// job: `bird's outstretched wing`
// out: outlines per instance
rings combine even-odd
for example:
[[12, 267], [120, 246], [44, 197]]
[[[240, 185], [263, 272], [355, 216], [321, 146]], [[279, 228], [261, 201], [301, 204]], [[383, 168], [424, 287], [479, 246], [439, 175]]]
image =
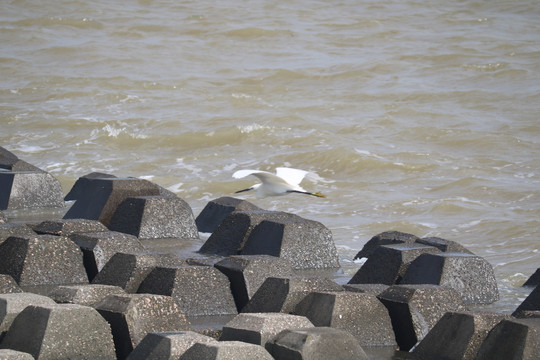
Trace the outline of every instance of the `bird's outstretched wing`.
[[299, 185], [304, 178], [309, 172], [303, 170], [291, 168], [282, 167], [278, 167], [277, 169], [276, 167], [276, 174], [277, 176], [282, 178], [283, 179], [288, 183], [295, 185]]
[[263, 173], [272, 174], [267, 172], [259, 170], [243, 169], [245, 170], [239, 170], [234, 173], [233, 173], [232, 177], [236, 179], [238, 179], [243, 178], [256, 173]]

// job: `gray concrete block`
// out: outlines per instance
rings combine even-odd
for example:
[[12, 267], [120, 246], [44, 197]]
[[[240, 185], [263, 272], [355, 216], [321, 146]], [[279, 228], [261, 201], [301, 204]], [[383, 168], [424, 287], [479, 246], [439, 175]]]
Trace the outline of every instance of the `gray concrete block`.
[[111, 219], [109, 226], [110, 230], [131, 234], [142, 239], [175, 238], [197, 238], [199, 237], [193, 213], [191, 207], [182, 199], [178, 197], [162, 196], [140, 196], [136, 197], [129, 197], [119, 204]]
[[42, 171], [24, 171], [20, 172], [4, 171], [0, 171], [0, 209], [22, 209], [27, 208], [60, 207], [64, 207], [63, 192], [59, 181], [50, 174]]
[[18, 158], [15, 154], [4, 148], [0, 146], [0, 169], [11, 171], [42, 171], [41, 169]]
[[185, 314], [189, 316], [216, 315], [236, 314], [237, 310], [234, 301], [230, 288], [230, 283], [227, 277], [214, 267], [204, 266], [179, 266], [174, 268], [170, 267], [157, 267], [150, 272], [141, 283], [137, 291], [139, 293], [147, 293], [171, 296]]
[[24, 291], [18, 286], [18, 285], [11, 275], [1, 274], [0, 275], [0, 294], [15, 293], [20, 293]]
[[231, 197], [221, 197], [207, 203], [207, 204], [195, 220], [198, 231], [208, 233], [214, 232], [227, 215], [234, 211], [242, 211], [263, 210], [255, 205], [245, 200]]
[[357, 342], [355, 337], [343, 330], [326, 327], [316, 327], [312, 328], [291, 330], [285, 330], [276, 336], [272, 341], [267, 344], [267, 348], [272, 356], [276, 359], [285, 360], [368, 360], [368, 357], [362, 348]]
[[0, 294], [0, 333], [4, 333], [8, 331], [13, 321], [19, 313], [23, 311], [27, 306], [34, 305], [53, 305], [56, 303], [50, 298], [45, 296], [29, 293], [13, 293], [11, 294]]
[[31, 354], [23, 352], [7, 349], [0, 349], [0, 359], [5, 360], [33, 360], [35, 359]]
[[231, 284], [231, 289], [236, 305], [238, 312], [243, 308], [262, 284], [268, 277], [283, 277], [292, 276], [294, 272], [291, 265], [287, 260], [277, 257], [265, 255], [233, 255], [216, 263], [214, 266], [228, 277]]
[[62, 305], [54, 305], [28, 306], [16, 317], [2, 342], [0, 347], [30, 353], [37, 359], [51, 360], [66, 359], [116, 359], [113, 340], [110, 327], [94, 308], [72, 304], [64, 304]]
[[438, 358], [443, 358], [449, 360], [475, 360], [479, 349], [491, 329], [502, 320], [509, 317], [502, 314], [488, 313], [458, 312], [447, 312], [435, 325], [428, 333], [421, 342], [416, 345], [411, 352], [414, 359], [425, 360], [430, 360]]
[[227, 342], [203, 343], [197, 342], [180, 357], [180, 360], [251, 360], [255, 359], [260, 360], [273, 360], [273, 358], [262, 346], [236, 341], [225, 341]]
[[69, 236], [76, 233], [103, 232], [108, 230], [102, 223], [96, 220], [80, 219], [59, 219], [57, 220], [50, 220], [44, 221], [32, 227], [35, 232], [39, 234], [46, 234], [62, 236]]
[[465, 303], [472, 304], [487, 304], [495, 302], [499, 299], [498, 287], [492, 266], [484, 259], [478, 256], [472, 254], [458, 253], [441, 253], [439, 254], [422, 254], [410, 264], [402, 280], [402, 284], [436, 284], [453, 288], [460, 293]]
[[143, 339], [148, 333], [157, 332], [161, 332], [182, 331], [191, 330], [191, 326], [184, 314], [171, 297], [167, 296], [148, 294], [128, 294], [124, 295], [110, 295], [94, 306], [100, 314], [107, 320], [111, 327], [115, 345], [117, 357], [124, 360], [131, 352]]
[[423, 339], [426, 335], [447, 311], [466, 311], [467, 309], [462, 300], [458, 292], [453, 289], [434, 285], [393, 285], [381, 294], [378, 297], [387, 308], [391, 318], [396, 340], [401, 351], [408, 351], [419, 341]]
[[298, 303], [304, 299], [308, 294], [314, 291], [343, 291], [342, 287], [330, 279], [326, 278], [310, 277], [289, 277], [285, 278], [268, 277], [241, 311], [244, 313], [272, 312], [292, 313]]
[[0, 273], [11, 275], [21, 287], [39, 285], [58, 285], [87, 283], [88, 279], [83, 264], [83, 256], [79, 247], [66, 237], [62, 237], [50, 235], [37, 235], [30, 237], [10, 237], [0, 245]]
[[2, 211], [0, 209], [0, 224], [3, 224], [7, 222], [7, 219]]
[[284, 219], [263, 220], [252, 230], [243, 247], [240, 253], [244, 255], [266, 255], [277, 256], [288, 260], [295, 269], [308, 269], [337, 268], [340, 266], [337, 252], [331, 231], [319, 222], [302, 218], [297, 216], [291, 217]]
[[301, 316], [281, 313], [244, 313], [236, 316], [223, 327], [223, 331], [219, 339], [221, 341], [231, 341], [236, 340], [264, 346], [269, 341], [273, 339], [277, 334], [286, 329], [307, 328], [315, 326], [305, 316]]
[[149, 196], [160, 195], [160, 189], [156, 185], [144, 180], [131, 178], [97, 178], [90, 179], [84, 190], [64, 216], [64, 219], [70, 219], [79, 218], [97, 220], [108, 226], [114, 213], [119, 205], [128, 197], [141, 196]]
[[200, 253], [225, 256], [236, 255], [240, 254], [253, 229], [261, 222], [265, 220], [282, 220], [299, 218], [297, 215], [281, 212], [262, 210], [254, 210], [250, 211], [235, 211], [229, 214], [220, 224], [203, 245], [199, 251]]
[[384, 291], [389, 287], [389, 285], [381, 284], [346, 284], [344, 285], [343, 286], [344, 290], [354, 292], [367, 293], [377, 295], [381, 294]]
[[0, 243], [12, 236], [20, 237], [24, 237], [36, 235], [38, 234], [32, 230], [28, 225], [19, 223], [8, 223], [4, 224], [0, 224]]
[[47, 295], [57, 303], [70, 303], [93, 307], [99, 302], [110, 295], [122, 295], [126, 292], [121, 288], [116, 286], [96, 284], [88, 284], [84, 285], [72, 285], [58, 286]]
[[534, 287], [540, 285], [540, 268], [537, 268], [537, 269], [527, 280], [522, 286], [529, 286]]
[[414, 241], [419, 244], [436, 247], [443, 252], [455, 252], [473, 254], [472, 252], [462, 245], [457, 242], [437, 237], [428, 237], [424, 238], [421, 238]]
[[540, 284], [533, 289], [533, 290], [527, 297], [518, 307], [513, 313], [512, 316], [520, 318], [530, 317], [531, 312], [536, 312], [540, 311]]
[[295, 308], [294, 314], [302, 315], [308, 318], [315, 326], [324, 327], [330, 327], [344, 330], [353, 335], [357, 340], [361, 346], [395, 346], [396, 342], [389, 313], [387, 309], [383, 304], [375, 295], [366, 293], [357, 293], [346, 291], [340, 292], [313, 292], [306, 296]]
[[479, 349], [476, 360], [506, 360], [510, 359], [531, 360], [540, 359], [540, 318], [530, 318], [528, 319], [506, 319], [501, 321], [491, 330]]
[[196, 343], [203, 343], [208, 342], [212, 343], [217, 342], [214, 338], [191, 331], [182, 331], [180, 332], [164, 332], [148, 333], [138, 345], [133, 350], [129, 355], [127, 359], [130, 360], [145, 360], [149, 359], [172, 360], [176, 360], [188, 350], [192, 346]]
[[135, 236], [114, 231], [101, 231], [99, 232], [77, 233], [71, 235], [70, 239], [81, 248], [84, 258], [84, 265], [90, 281], [100, 272], [108, 261], [117, 253], [134, 253], [141, 252], [145, 249], [142, 244]]
[[383, 245], [376, 247], [367, 260], [351, 279], [348, 284], [358, 284], [362, 283], [373, 284], [381, 284], [392, 285], [400, 283], [409, 265], [420, 255], [426, 253], [437, 253], [441, 250], [431, 246], [427, 246], [415, 243], [403, 243], [405, 244], [387, 245]]
[[93, 284], [101, 284], [119, 286], [129, 293], [135, 293], [141, 283], [153, 269], [159, 266], [180, 266], [185, 262], [173, 255], [145, 254], [138, 254], [116, 253], [105, 265], [100, 272], [96, 275], [92, 281]]
[[382, 245], [393, 245], [407, 243], [413, 243], [419, 239], [417, 236], [410, 234], [397, 231], [387, 231], [376, 235], [371, 238], [355, 256], [354, 259], [367, 258], [374, 252], [376, 248]]
[[78, 200], [79, 198], [83, 198], [88, 186], [93, 179], [102, 178], [106, 179], [109, 178], [117, 178], [115, 175], [103, 173], [96, 172], [92, 172], [79, 178], [75, 183], [69, 192], [64, 199], [65, 201]]

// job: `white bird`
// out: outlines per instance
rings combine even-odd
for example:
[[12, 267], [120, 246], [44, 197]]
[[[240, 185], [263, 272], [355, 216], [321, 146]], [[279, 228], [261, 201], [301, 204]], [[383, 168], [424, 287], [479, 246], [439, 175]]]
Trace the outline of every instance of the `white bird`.
[[252, 175], [256, 177], [263, 182], [256, 184], [249, 188], [237, 191], [235, 192], [238, 193], [253, 190], [255, 190], [257, 198], [264, 198], [270, 196], [279, 196], [286, 195], [290, 193], [300, 193], [324, 198], [326, 196], [318, 192], [309, 192], [305, 190], [299, 185], [304, 178], [309, 172], [302, 170], [292, 168], [278, 167], [275, 175], [269, 172], [258, 170], [237, 170], [232, 176], [237, 179]]

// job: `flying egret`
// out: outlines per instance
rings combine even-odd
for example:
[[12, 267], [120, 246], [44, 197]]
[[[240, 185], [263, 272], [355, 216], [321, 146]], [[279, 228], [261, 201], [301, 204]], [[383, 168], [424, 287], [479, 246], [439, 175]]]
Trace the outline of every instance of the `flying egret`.
[[237, 191], [235, 192], [238, 193], [253, 190], [255, 190], [257, 198], [264, 198], [270, 196], [279, 196], [286, 195], [290, 193], [300, 193], [324, 198], [326, 196], [318, 192], [309, 192], [303, 189], [299, 184], [309, 172], [302, 170], [292, 168], [278, 167], [275, 175], [269, 172], [258, 170], [237, 170], [232, 176], [237, 179], [252, 175], [256, 177], [263, 182], [256, 184], [249, 188]]

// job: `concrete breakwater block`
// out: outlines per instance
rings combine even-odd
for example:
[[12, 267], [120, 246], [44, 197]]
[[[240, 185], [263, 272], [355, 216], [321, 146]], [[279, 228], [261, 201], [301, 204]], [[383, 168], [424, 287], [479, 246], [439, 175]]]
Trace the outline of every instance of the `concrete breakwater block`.
[[376, 235], [371, 238], [355, 256], [354, 259], [367, 258], [381, 245], [394, 245], [408, 243], [413, 243], [419, 239], [417, 236], [410, 234], [397, 231], [387, 231]]
[[184, 353], [180, 358], [180, 360], [225, 360], [229, 359], [240, 360], [251, 360], [255, 359], [260, 360], [273, 360], [274, 358], [261, 346], [238, 341], [227, 341], [225, 342], [197, 342]]
[[124, 295], [110, 295], [94, 306], [99, 313], [107, 320], [112, 330], [117, 357], [120, 359], [126, 358], [131, 352], [143, 339], [148, 333], [155, 332], [183, 331], [191, 330], [191, 326], [184, 314], [171, 297], [167, 296], [148, 294], [128, 294]]
[[12, 236], [20, 237], [24, 237], [37, 235], [37, 233], [31, 229], [28, 225], [24, 224], [16, 223], [8, 223], [4, 224], [0, 224], [0, 243], [4, 242], [8, 238]]
[[37, 235], [29, 237], [10, 237], [0, 245], [0, 273], [11, 275], [20, 286], [47, 285], [57, 285], [89, 283], [83, 263], [83, 255], [79, 247], [66, 237], [62, 237], [50, 235]]
[[184, 261], [171, 254], [139, 254], [117, 253], [110, 258], [110, 259], [92, 281], [93, 284], [100, 284], [118, 286], [130, 293], [135, 293], [141, 283], [152, 270], [159, 266], [179, 266], [184, 264]]
[[301, 217], [294, 214], [273, 211], [261, 210], [253, 210], [249, 211], [235, 211], [231, 213], [224, 219], [199, 250], [202, 254], [210, 254], [224, 256], [237, 255], [241, 253], [248, 238], [254, 228], [261, 222], [265, 220], [280, 220], [284, 221], [292, 218], [296, 219]]
[[0, 169], [11, 171], [43, 171], [37, 167], [22, 160], [17, 156], [13, 153], [3, 147], [0, 146]]
[[389, 288], [389, 285], [381, 284], [345, 284], [347, 285], [343, 285], [344, 290], [354, 292], [367, 293], [375, 295], [379, 295], [380, 294], [388, 288]]
[[70, 239], [81, 248], [84, 258], [84, 263], [90, 282], [100, 272], [108, 261], [117, 253], [134, 253], [143, 251], [144, 247], [140, 241], [135, 236], [114, 231], [108, 231], [105, 227], [106, 231], [71, 234]]
[[45, 296], [29, 293], [13, 293], [11, 294], [0, 294], [0, 333], [3, 334], [8, 331], [13, 321], [19, 313], [23, 311], [28, 306], [33, 305], [37, 306], [44, 305], [55, 305], [55, 302], [50, 298]]
[[540, 268], [537, 268], [537, 269], [527, 280], [522, 286], [530, 286], [534, 287], [535, 286], [540, 285]]
[[109, 325], [94, 308], [72, 304], [63, 304], [61, 305], [52, 305], [28, 306], [15, 318], [8, 332], [0, 344], [0, 348], [5, 348], [29, 353], [37, 359], [116, 359], [114, 344]]
[[161, 359], [164, 360], [177, 360], [192, 346], [196, 343], [214, 343], [218, 341], [213, 338], [191, 331], [181, 331], [177, 332], [164, 332], [148, 333], [138, 345], [133, 350], [126, 359], [133, 360]]
[[293, 270], [291, 265], [287, 260], [277, 257], [265, 255], [238, 255], [228, 257], [218, 262], [214, 266], [227, 276], [231, 284], [231, 290], [234, 297], [238, 312], [243, 308], [262, 284], [268, 277], [284, 277], [293, 275]]
[[508, 317], [502, 314], [488, 313], [458, 312], [447, 312], [435, 325], [428, 333], [421, 342], [416, 345], [411, 352], [413, 359], [424, 360], [430, 360], [438, 358], [442, 358], [450, 360], [458, 360], [475, 359], [482, 344], [488, 334], [499, 322]]
[[331, 231], [319, 222], [298, 217], [290, 217], [289, 219], [281, 220], [265, 220], [260, 222], [251, 232], [244, 245], [241, 254], [246, 255], [258, 255], [263, 254], [280, 257], [288, 260], [294, 269], [308, 269], [337, 268], [340, 266], [337, 252]]
[[416, 243], [434, 247], [438, 249], [443, 252], [453, 252], [474, 254], [464, 246], [454, 241], [449, 240], [436, 237], [428, 237], [415, 240]]
[[18, 285], [11, 275], [1, 274], [0, 275], [0, 294], [15, 293], [19, 293], [24, 291], [18, 286]]
[[491, 330], [479, 349], [476, 360], [501, 360], [514, 359], [531, 360], [540, 359], [540, 318], [530, 318], [528, 319], [506, 319], [501, 321]]
[[96, 172], [92, 172], [81, 177], [79, 177], [68, 193], [64, 198], [65, 201], [69, 201], [76, 200], [83, 197], [86, 191], [88, 186], [93, 179], [104, 178], [102, 179], [113, 178], [118, 178], [114, 175], [105, 173]]
[[137, 293], [147, 293], [171, 296], [183, 312], [188, 316], [218, 315], [237, 314], [237, 309], [230, 288], [230, 283], [227, 277], [214, 267], [204, 266], [189, 266], [170, 267], [157, 267], [150, 272], [141, 283], [138, 289]]
[[376, 247], [367, 260], [351, 279], [348, 284], [359, 284], [363, 283], [392, 285], [400, 283], [407, 270], [409, 265], [420, 255], [426, 253], [437, 253], [441, 251], [435, 247], [412, 243], [405, 243], [394, 245], [383, 245]]
[[270, 312], [292, 313], [295, 309], [296, 305], [306, 297], [310, 293], [314, 291], [344, 291], [342, 287], [333, 281], [327, 278], [305, 277], [288, 277], [284, 278], [268, 277], [241, 311], [244, 313]]
[[383, 304], [375, 295], [363, 293], [355, 293], [347, 291], [340, 292], [313, 292], [306, 296], [295, 308], [294, 314], [306, 316], [315, 326], [324, 327], [330, 327], [344, 330], [353, 335], [361, 346], [395, 346], [396, 342], [389, 313], [387, 309]]
[[245, 200], [232, 197], [221, 197], [207, 203], [207, 204], [195, 220], [199, 232], [212, 233], [216, 230], [219, 225], [226, 217], [228, 215], [234, 211], [242, 211], [263, 210], [255, 205]]
[[50, 220], [44, 221], [32, 227], [33, 230], [38, 234], [47, 234], [61, 236], [69, 236], [76, 233], [101, 232], [108, 231], [108, 229], [100, 222], [96, 220], [80, 219], [60, 219], [56, 220]]
[[33, 360], [35, 359], [31, 354], [23, 352], [7, 349], [0, 349], [0, 359], [5, 360]]
[[312, 328], [285, 330], [278, 334], [272, 341], [267, 344], [267, 348], [272, 356], [276, 359], [285, 360], [368, 360], [368, 357], [362, 348], [357, 342], [355, 337], [343, 330], [326, 327], [316, 327]]
[[533, 290], [527, 297], [518, 307], [511, 315], [519, 318], [524, 318], [533, 316], [534, 317], [539, 317], [540, 311], [540, 285], [537, 285]]
[[463, 253], [442, 253], [438, 254], [422, 254], [410, 264], [402, 280], [402, 284], [436, 284], [453, 288], [460, 293], [465, 303], [470, 304], [487, 304], [495, 302], [499, 299], [498, 287], [492, 266], [484, 259], [476, 255]]
[[173, 238], [197, 238], [199, 237], [193, 213], [191, 207], [182, 199], [178, 197], [164, 196], [140, 196], [136, 197], [129, 197], [119, 204], [114, 213], [109, 224], [111, 230], [130, 234], [142, 239]]
[[432, 285], [394, 285], [389, 288], [378, 296], [379, 300], [385, 305], [389, 312], [396, 340], [399, 347], [402, 351], [408, 351], [419, 341], [423, 339], [426, 335], [445, 313], [449, 311], [463, 311], [467, 310], [458, 292], [450, 288], [446, 288]]
[[22, 209], [27, 208], [60, 207], [64, 207], [63, 192], [60, 182], [49, 173], [41, 171], [23, 171], [19, 172], [7, 171], [0, 171], [0, 209]]
[[7, 222], [7, 219], [2, 211], [0, 209], [0, 224], [3, 224]]
[[98, 220], [106, 226], [108, 226], [114, 213], [119, 205], [128, 197], [143, 196], [155, 196], [160, 195], [160, 190], [158, 186], [148, 181], [131, 178], [96, 178], [94, 179], [89, 179], [88, 183], [81, 192], [75, 202], [64, 216], [64, 219], [69, 219], [80, 218], [94, 220]]
[[302, 316], [279, 313], [244, 313], [236, 316], [223, 327], [223, 331], [219, 339], [221, 341], [228, 341], [237, 340], [264, 346], [269, 341], [273, 339], [277, 334], [286, 329], [304, 328], [315, 327], [306, 317]]
[[57, 303], [70, 303], [93, 307], [103, 299], [110, 295], [124, 295], [125, 291], [121, 288], [116, 286], [95, 284], [88, 284], [84, 285], [72, 285], [58, 286], [47, 295]]

